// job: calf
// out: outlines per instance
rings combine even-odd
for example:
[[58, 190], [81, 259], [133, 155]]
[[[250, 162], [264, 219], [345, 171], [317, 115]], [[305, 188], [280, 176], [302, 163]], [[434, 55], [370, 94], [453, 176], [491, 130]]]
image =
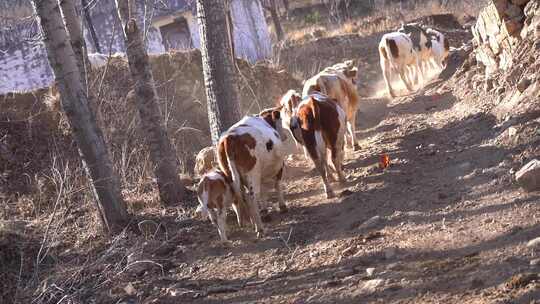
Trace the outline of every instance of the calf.
[[217, 148], [217, 157], [220, 168], [231, 181], [236, 198], [246, 202], [251, 219], [255, 226], [257, 236], [261, 237], [264, 232], [259, 210], [259, 201], [261, 197], [262, 185], [268, 182], [272, 182], [278, 194], [279, 207], [281, 212], [286, 212], [287, 208], [285, 204], [280, 182], [282, 177], [284, 163], [284, 159], [287, 153], [282, 140], [287, 137], [283, 131], [279, 108], [274, 108], [263, 111], [257, 116], [247, 116], [234, 125], [221, 136]]
[[[418, 82], [418, 77], [420, 66], [420, 58], [418, 52], [414, 48], [412, 40], [407, 34], [398, 32], [384, 34], [379, 44], [380, 63], [387, 89], [390, 96], [395, 97], [396, 95], [391, 85], [391, 81], [392, 71], [396, 71], [410, 93], [413, 91], [413, 85]], [[414, 81], [409, 80], [408, 69], [411, 69], [414, 74]]]
[[196, 176], [202, 176], [208, 172], [212, 170], [212, 168], [216, 167], [217, 165], [215, 153], [215, 147], [211, 146], [201, 149], [196, 157], [195, 162], [194, 172]]
[[[285, 124], [291, 131], [296, 141], [301, 144], [314, 163], [322, 178], [327, 199], [335, 196], [329, 184], [329, 179], [334, 179], [330, 170], [331, 169], [336, 173], [340, 183], [345, 183], [345, 178], [342, 169], [342, 165], [344, 154], [344, 140], [346, 121], [346, 114], [336, 101], [320, 93], [315, 93], [307, 96], [299, 103], [296, 109], [291, 107], [295, 102], [283, 102], [286, 104], [281, 110]], [[327, 152], [330, 153], [332, 167], [329, 166]], [[288, 93], [292, 98], [296, 95]]]
[[302, 95], [304, 97], [317, 92], [322, 93], [336, 101], [343, 110], [345, 110], [347, 121], [348, 138], [347, 143], [354, 151], [358, 150], [359, 146], [356, 139], [356, 115], [359, 103], [359, 97], [356, 88], [357, 68], [352, 66], [352, 62], [345, 62], [327, 68], [318, 74], [307, 80], [304, 85]]
[[223, 172], [218, 170], [212, 170], [204, 175], [198, 185], [197, 191], [197, 195], [200, 205], [197, 210], [205, 219], [208, 215], [212, 223], [216, 224], [221, 241], [225, 242], [229, 240], [226, 233], [227, 229], [226, 220], [227, 209], [232, 207], [236, 214], [240, 226], [242, 221], [241, 216], [240, 205], [241, 201], [235, 200], [235, 196], [232, 187], [231, 182]]

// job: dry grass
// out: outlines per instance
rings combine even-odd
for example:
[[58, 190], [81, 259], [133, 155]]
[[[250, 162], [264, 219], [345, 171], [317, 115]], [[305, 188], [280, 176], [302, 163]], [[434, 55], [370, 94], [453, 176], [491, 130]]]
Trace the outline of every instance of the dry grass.
[[[426, 1], [411, 1], [406, 6], [402, 6], [398, 3], [394, 3], [382, 6], [378, 5], [374, 8], [372, 13], [367, 16], [356, 17], [349, 19], [344, 18], [337, 21], [326, 14], [320, 18], [320, 22], [313, 24], [308, 24], [303, 21], [285, 21], [284, 24], [286, 35], [286, 40], [291, 44], [308, 41], [313, 38], [324, 37], [331, 37], [350, 34], [367, 35], [392, 30], [398, 26], [403, 22], [431, 15], [451, 13], [461, 20], [471, 16], [476, 16], [483, 6], [485, 1], [472, 1], [460, 0], [454, 1], [449, 5], [442, 5], [439, 0], [430, 0]], [[318, 30], [321, 34], [317, 35], [312, 34]]]

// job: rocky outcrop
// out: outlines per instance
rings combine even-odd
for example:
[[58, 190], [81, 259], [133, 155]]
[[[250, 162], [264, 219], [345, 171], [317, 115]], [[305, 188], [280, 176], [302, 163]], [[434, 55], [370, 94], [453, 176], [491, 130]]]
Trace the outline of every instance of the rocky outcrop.
[[512, 3], [517, 1], [501, 0], [492, 0], [489, 5], [482, 10], [479, 15], [476, 24], [472, 27], [472, 31], [476, 48], [476, 56], [477, 60], [486, 66], [486, 73], [489, 75], [500, 69], [505, 70], [511, 66], [512, 62], [512, 56], [515, 44], [520, 40], [520, 31], [523, 27], [524, 13], [521, 7]]

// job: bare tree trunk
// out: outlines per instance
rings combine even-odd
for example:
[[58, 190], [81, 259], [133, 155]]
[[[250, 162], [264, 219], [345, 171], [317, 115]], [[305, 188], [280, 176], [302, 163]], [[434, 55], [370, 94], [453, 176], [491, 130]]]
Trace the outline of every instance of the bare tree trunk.
[[128, 219], [128, 214], [124, 203], [120, 195], [118, 178], [114, 173], [103, 136], [100, 130], [97, 126], [93, 112], [89, 109], [87, 97], [82, 85], [81, 74], [77, 66], [77, 60], [70, 44], [68, 35], [63, 23], [57, 0], [32, 0], [36, 12], [39, 17], [41, 28], [44, 34], [44, 42], [47, 50], [48, 58], [53, 70], [60, 92], [62, 105], [70, 124], [86, 171], [89, 177], [91, 185], [105, 230], [110, 233], [115, 232], [124, 227]]
[[230, 45], [231, 59], [234, 65], [234, 61], [236, 57], [235, 55], [234, 34], [234, 26], [231, 11], [231, 0], [225, 0], [226, 20], [228, 32], [229, 41]]
[[221, 133], [225, 131], [240, 119], [239, 101], [235, 84], [235, 76], [229, 48], [230, 43], [227, 35], [223, 35], [223, 30], [226, 26], [226, 20], [223, 0], [197, 0], [197, 15], [200, 34], [202, 59], [207, 99], [208, 113], [213, 144], [217, 144]]
[[97, 53], [102, 53], [101, 47], [99, 41], [97, 34], [96, 34], [92, 19], [90, 14], [89, 11], [87, 0], [81, 0], [82, 6], [83, 11], [88, 30], [92, 38], [95, 49]]
[[74, 0], [59, 0], [61, 11], [64, 21], [66, 28], [68, 32], [72, 48], [77, 60], [77, 64], [81, 77], [83, 88], [87, 91], [86, 63], [88, 63], [88, 59], [86, 50], [86, 46], [82, 31], [81, 22], [76, 10]]
[[288, 20], [289, 17], [289, 8], [290, 10], [289, 0], [283, 0], [283, 4], [285, 11], [285, 15]]
[[155, 166], [154, 172], [156, 177], [161, 200], [165, 204], [170, 204], [179, 203], [183, 198], [186, 192], [185, 186], [180, 183], [177, 157], [168, 136], [158, 104], [154, 80], [148, 56], [143, 39], [142, 34], [137, 25], [135, 16], [136, 12], [133, 1], [123, 0], [116, 0], [117, 10], [124, 29], [124, 35], [127, 48], [127, 54], [131, 75], [135, 84], [136, 101], [143, 129], [147, 136], [150, 152], [151, 159]]
[[275, 0], [269, 0], [269, 9], [274, 26], [275, 32], [276, 32], [276, 36], [278, 41], [282, 41], [284, 38], [284, 34], [279, 17]]

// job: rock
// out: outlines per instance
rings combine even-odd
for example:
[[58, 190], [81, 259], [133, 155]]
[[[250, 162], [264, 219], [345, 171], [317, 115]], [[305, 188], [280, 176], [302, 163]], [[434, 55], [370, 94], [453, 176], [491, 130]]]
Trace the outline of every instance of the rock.
[[520, 21], [524, 16], [523, 11], [518, 7], [520, 6], [509, 4], [511, 5], [508, 5], [504, 13], [508, 18]]
[[374, 227], [380, 224], [382, 220], [383, 219], [379, 216], [374, 216], [360, 225], [359, 228], [360, 229], [369, 229]]
[[528, 248], [537, 249], [535, 248], [540, 248], [540, 237], [533, 239], [528, 242], [527, 245]]
[[389, 260], [395, 258], [397, 254], [397, 248], [395, 247], [391, 247], [387, 249], [384, 252], [385, 259]]
[[471, 288], [476, 289], [480, 288], [484, 286], [484, 281], [478, 278], [476, 278], [471, 281]]
[[370, 293], [376, 292], [377, 290], [378, 289], [385, 284], [385, 280], [381, 279], [373, 279], [365, 282], [364, 283], [361, 288], [363, 290]]
[[512, 138], [513, 137], [517, 134], [517, 128], [513, 127], [509, 127], [508, 130], [508, 137]]
[[132, 296], [130, 295], [135, 295], [137, 291], [136, 290], [131, 282], [129, 283], [124, 287], [124, 292], [125, 290], [126, 294]]
[[517, 6], [520, 6], [525, 4], [530, 0], [511, 0], [511, 3]]
[[363, 274], [355, 274], [344, 278], [342, 281], [344, 284], [357, 283], [361, 280], [365, 279], [365, 275]]
[[354, 275], [355, 273], [354, 269], [350, 268], [352, 269], [345, 269], [338, 271], [335, 273], [334, 274], [334, 278], [340, 279]]
[[507, 288], [512, 289], [516, 289], [521, 288], [526, 286], [533, 281], [538, 280], [538, 274], [532, 273], [521, 273], [523, 274], [518, 274], [513, 276], [507, 281], [506, 286]]
[[527, 191], [533, 191], [540, 190], [540, 161], [535, 159], [528, 163], [523, 167], [515, 174], [516, 180], [521, 187]]
[[520, 93], [522, 93], [530, 86], [532, 82], [530, 78], [524, 77], [518, 83], [516, 87]]
[[506, 0], [499, 0], [497, 1], [490, 1], [490, 4], [483, 9], [478, 16], [476, 24], [472, 27], [472, 31], [476, 48], [476, 59], [486, 67], [486, 75], [491, 75], [499, 70], [506, 70], [512, 66], [512, 55], [514, 51], [514, 43], [520, 40], [519, 32], [523, 26], [523, 13], [520, 8]]
[[373, 277], [373, 276], [375, 272], [375, 268], [367, 268], [366, 271], [367, 276], [369, 277]]
[[184, 286], [180, 283], [178, 283], [166, 289], [166, 293], [172, 297], [181, 297], [192, 298], [196, 298], [201, 296], [201, 293], [186, 286]]
[[493, 79], [491, 78], [487, 78], [489, 79], [486, 79], [484, 88], [486, 93], [487, 92], [488, 92], [492, 90], [494, 86], [493, 83]]

